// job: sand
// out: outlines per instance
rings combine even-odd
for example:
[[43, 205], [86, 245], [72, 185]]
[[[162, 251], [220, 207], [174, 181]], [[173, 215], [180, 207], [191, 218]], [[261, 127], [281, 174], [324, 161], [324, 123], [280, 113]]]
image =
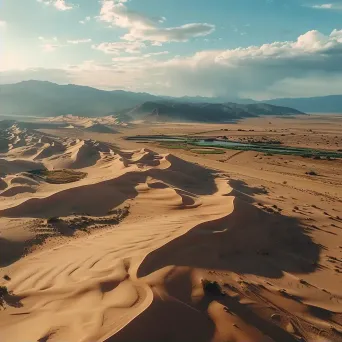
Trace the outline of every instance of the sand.
[[[3, 130], [1, 137], [10, 143], [0, 154], [1, 175], [0, 189], [0, 285], [6, 286], [10, 293], [0, 298], [0, 341], [10, 342], [35, 341], [129, 342], [134, 341], [211, 341], [215, 342], [246, 341], [342, 341], [342, 174], [341, 161], [312, 160], [289, 156], [267, 156], [253, 152], [230, 151], [223, 155], [200, 155], [190, 151], [168, 150], [155, 144], [142, 144], [124, 140], [124, 136], [139, 134], [191, 134], [222, 135], [221, 130], [227, 129], [239, 136], [252, 127], [268, 138], [278, 132], [268, 132], [270, 121], [279, 130], [297, 131], [296, 135], [286, 134], [295, 146], [321, 146], [331, 150], [333, 142], [341, 138], [338, 119], [311, 118], [285, 119], [272, 118], [247, 120], [238, 125], [154, 125], [120, 128], [121, 133], [112, 134], [86, 131], [76, 128], [43, 132], [22, 130], [16, 126]], [[51, 184], [28, 171], [41, 169], [54, 170], [64, 169], [83, 171], [88, 176], [73, 183]], [[85, 124], [83, 118], [68, 117], [67, 123], [79, 127]], [[317, 170], [319, 175], [314, 177], [304, 174], [308, 168]], [[317, 130], [309, 139], [304, 139], [304, 130]], [[324, 146], [315, 136], [322, 136], [330, 142]], [[206, 280], [212, 287], [203, 285]]]

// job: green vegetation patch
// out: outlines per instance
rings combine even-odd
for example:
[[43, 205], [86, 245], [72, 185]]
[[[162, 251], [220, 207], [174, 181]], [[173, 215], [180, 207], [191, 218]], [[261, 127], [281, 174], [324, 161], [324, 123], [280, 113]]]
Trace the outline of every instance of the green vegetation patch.
[[190, 151], [193, 153], [206, 155], [207, 154], [225, 154], [225, 150], [221, 149], [213, 148], [193, 148], [192, 142], [187, 143], [176, 141], [169, 141], [167, 142], [163, 142], [159, 143], [159, 146], [163, 148], [172, 149], [180, 149]]
[[[226, 140], [210, 139], [202, 137], [178, 136], [170, 136], [158, 135], [156, 136], [138, 136], [125, 138], [129, 140], [149, 142], [155, 142], [159, 143], [159, 146], [170, 149], [177, 149], [190, 150], [192, 151], [201, 149], [210, 148], [215, 151], [223, 151], [221, 152], [211, 152], [211, 154], [223, 154], [225, 150], [254, 151], [270, 155], [286, 155], [301, 156], [305, 158], [309, 158], [330, 160], [334, 160], [337, 158], [342, 158], [341, 150], [334, 151], [310, 149], [310, 148], [283, 146], [280, 141], [275, 140], [257, 141], [251, 140], [249, 143], [232, 141]], [[210, 154], [206, 152], [201, 154]], [[198, 154], [202, 152], [194, 152]]]
[[204, 154], [202, 155], [209, 154], [225, 154], [226, 152], [224, 150], [220, 149], [191, 149], [191, 152], [198, 154]]
[[80, 180], [85, 178], [87, 175], [87, 173], [72, 170], [64, 169], [62, 170], [55, 170], [51, 171], [47, 170], [38, 170], [30, 171], [29, 174], [43, 178], [47, 183], [54, 184], [63, 184], [72, 183]]
[[158, 145], [163, 148], [174, 149], [181, 149], [188, 150], [189, 148], [188, 144], [184, 143], [180, 143], [175, 141], [176, 142], [162, 142]]

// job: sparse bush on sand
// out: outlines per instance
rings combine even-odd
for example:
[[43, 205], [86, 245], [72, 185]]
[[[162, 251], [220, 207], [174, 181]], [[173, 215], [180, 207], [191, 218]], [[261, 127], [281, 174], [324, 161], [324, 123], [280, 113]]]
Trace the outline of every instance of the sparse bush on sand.
[[45, 170], [35, 170], [30, 172], [30, 174], [41, 177], [42, 178], [48, 183], [55, 184], [63, 184], [72, 183], [80, 180], [85, 178], [87, 175], [87, 173], [75, 171], [73, 170], [64, 169], [62, 170], [55, 170], [51, 171]]
[[9, 292], [6, 286], [0, 286], [0, 307], [4, 305], [5, 301], [5, 296], [9, 295]]
[[0, 298], [4, 296], [9, 294], [8, 290], [6, 286], [0, 286]]
[[215, 296], [223, 296], [225, 295], [217, 281], [212, 281], [204, 279], [203, 278], [202, 283], [203, 289], [205, 293], [205, 294]]
[[47, 221], [48, 224], [52, 224], [57, 223], [61, 221], [60, 218], [56, 217], [50, 217], [52, 218], [48, 218]]

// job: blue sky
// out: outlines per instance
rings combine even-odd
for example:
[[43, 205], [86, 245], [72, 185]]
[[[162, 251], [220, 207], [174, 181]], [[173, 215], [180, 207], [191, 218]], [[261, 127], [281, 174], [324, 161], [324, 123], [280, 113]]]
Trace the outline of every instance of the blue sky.
[[172, 95], [191, 95], [266, 98], [289, 96], [309, 96], [342, 93], [342, 0], [181, 0], [0, 0], [0, 83], [10, 83], [28, 79], [37, 79], [53, 81], [59, 83], [74, 83], [106, 89], [122, 89]]

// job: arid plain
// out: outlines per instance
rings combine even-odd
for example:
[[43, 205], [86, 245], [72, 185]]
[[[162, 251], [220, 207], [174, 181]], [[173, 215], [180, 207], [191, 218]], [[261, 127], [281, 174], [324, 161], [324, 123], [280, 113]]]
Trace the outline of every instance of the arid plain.
[[196, 341], [230, 342], [265, 341], [342, 341], [342, 159], [286, 155], [246, 151], [176, 146], [155, 142], [133, 141], [125, 138], [142, 135], [163, 135], [217, 138], [223, 137], [232, 141], [276, 141], [283, 146], [302, 147], [336, 152], [342, 149], [342, 115], [311, 115], [285, 118], [269, 117], [248, 119], [234, 124], [139, 123], [122, 125], [109, 117], [95, 120], [76, 117], [63, 117], [28, 123], [7, 123], [1, 127], [0, 156], [0, 342], [33, 342]]

